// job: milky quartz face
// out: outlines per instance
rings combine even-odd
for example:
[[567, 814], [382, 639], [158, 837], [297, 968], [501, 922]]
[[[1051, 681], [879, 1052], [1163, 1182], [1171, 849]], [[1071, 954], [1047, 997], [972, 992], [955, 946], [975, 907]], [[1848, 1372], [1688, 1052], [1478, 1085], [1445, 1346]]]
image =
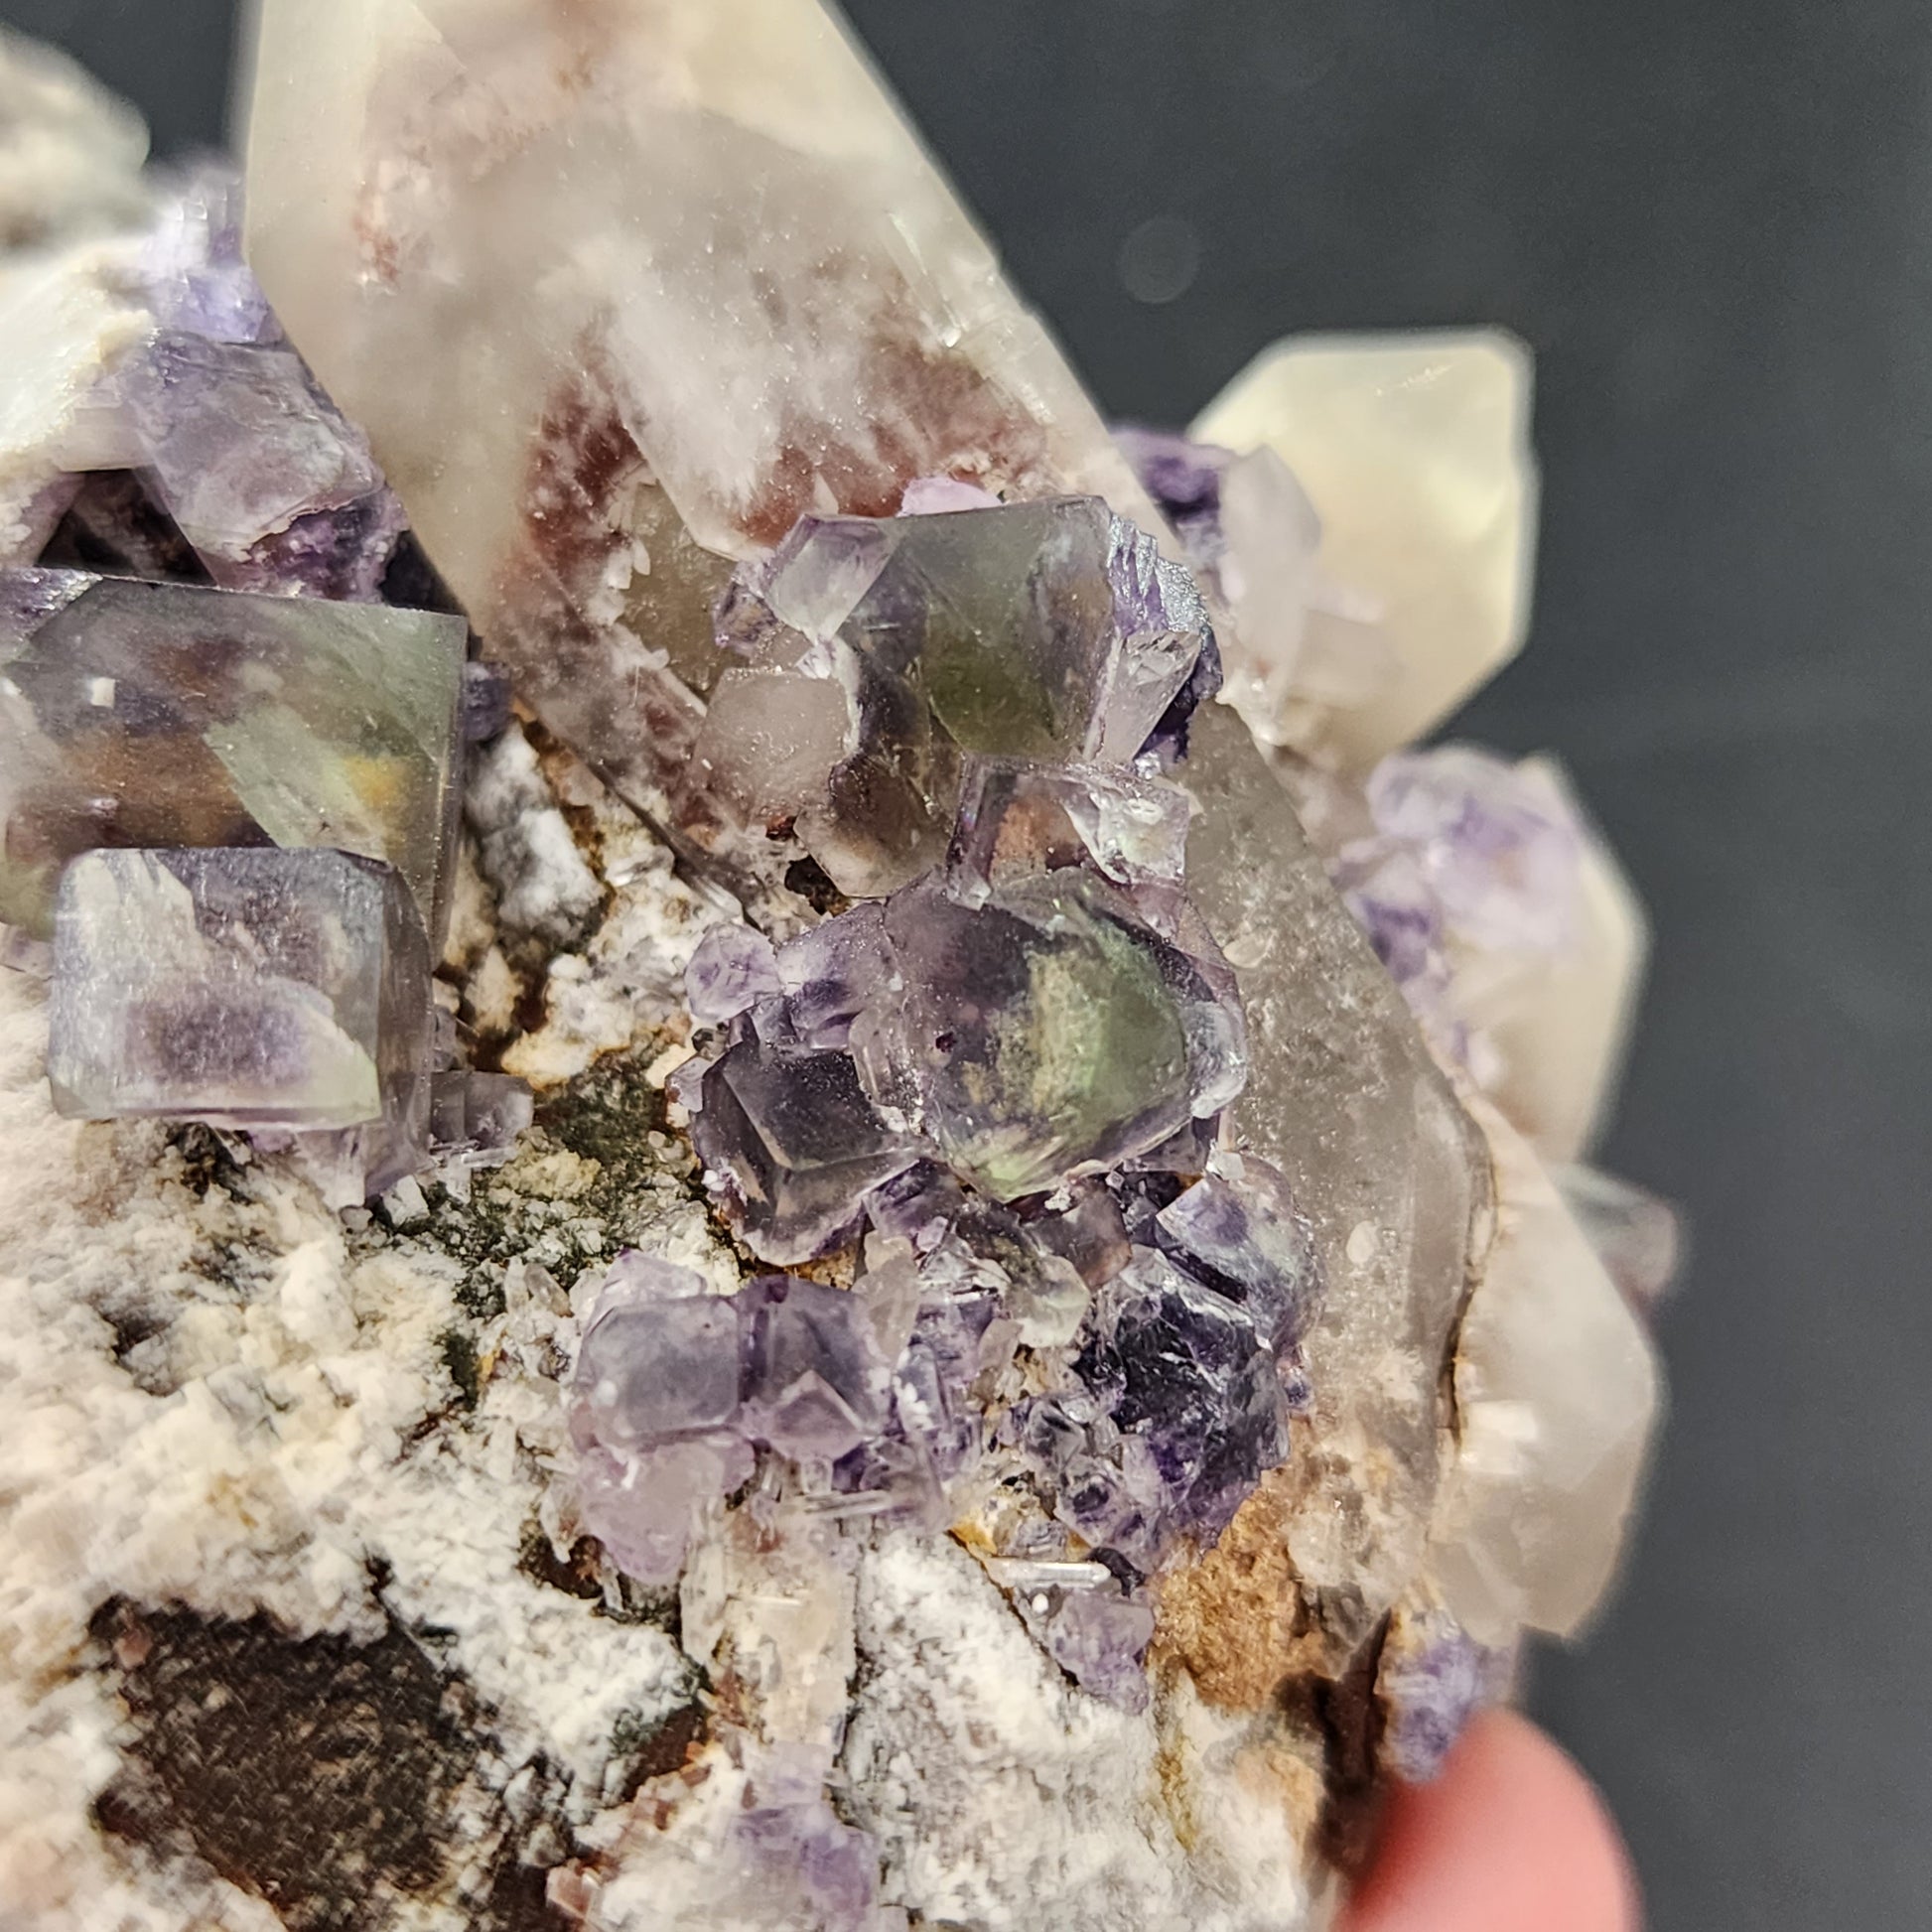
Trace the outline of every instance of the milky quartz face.
[[[1198, 418], [1193, 432], [1202, 442], [1238, 452], [1273, 451], [1300, 482], [1319, 518], [1318, 564], [1325, 578], [1355, 594], [1396, 660], [1380, 689], [1331, 707], [1317, 735], [1358, 767], [1422, 736], [1517, 653], [1527, 629], [1537, 525], [1539, 477], [1528, 439], [1531, 365], [1521, 344], [1498, 331], [1287, 340], [1264, 353]], [[1344, 656], [1370, 646], [1343, 638]]]
[[891, 513], [913, 479], [951, 475], [1019, 495], [1097, 492], [1132, 514], [1146, 502], [1079, 386], [840, 29], [810, 0], [743, 0], [724, 6], [629, 0], [543, 9], [502, 0], [354, 0], [319, 9], [302, 0], [267, 0], [250, 152], [250, 255], [285, 326], [350, 419], [364, 425], [426, 547], [538, 711], [638, 804], [657, 812], [702, 717], [685, 684], [662, 667], [704, 660], [721, 563], [778, 541], [802, 512]]

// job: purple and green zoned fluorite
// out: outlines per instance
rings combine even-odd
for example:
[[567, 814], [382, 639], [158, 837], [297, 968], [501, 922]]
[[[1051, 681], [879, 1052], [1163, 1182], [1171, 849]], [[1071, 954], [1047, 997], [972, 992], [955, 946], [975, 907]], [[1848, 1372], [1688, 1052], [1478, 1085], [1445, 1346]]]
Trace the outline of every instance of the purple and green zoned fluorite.
[[[62, 1896], [164, 1931], [247, 1922], [584, 1925], [588, 1932], [1313, 1932], [1380, 1785], [1435, 1772], [1472, 1711], [1506, 1694], [1523, 1633], [1575, 1631], [1606, 1583], [1643, 1462], [1657, 1387], [1645, 1320], [1676, 1253], [1669, 1210], [1585, 1165], [1617, 1068], [1645, 944], [1641, 911], [1557, 766], [1415, 745], [1521, 642], [1535, 498], [1521, 350], [1483, 333], [1271, 349], [1186, 436], [1110, 431], [839, 24], [818, 0], [262, 0], [247, 191], [216, 169], [143, 176], [128, 116], [35, 68], [17, 95], [104, 144], [101, 168], [0, 267], [0, 955], [8, 1150], [72, 1182], [0, 1276], [9, 1420], [40, 1403], [61, 1425], [10, 1443], [39, 1523], [105, 1520], [0, 1682], [35, 1718], [0, 1745], [0, 1781], [63, 1793]], [[189, 1614], [253, 1658], [299, 1627], [346, 1685], [373, 1642], [425, 1715], [395, 1750], [395, 1696], [355, 1697], [381, 1740], [333, 1757], [408, 1766], [409, 1791], [342, 1795], [304, 1725], [256, 1739], [253, 1693], [165, 1653]], [[299, 1846], [259, 1854], [254, 1797], [293, 1761]], [[68, 1758], [33, 1756], [68, 1722], [45, 1687], [91, 1696]], [[101, 1793], [95, 1766], [125, 1734], [139, 1773]], [[235, 1795], [211, 1816], [202, 1770], [235, 1763]]]

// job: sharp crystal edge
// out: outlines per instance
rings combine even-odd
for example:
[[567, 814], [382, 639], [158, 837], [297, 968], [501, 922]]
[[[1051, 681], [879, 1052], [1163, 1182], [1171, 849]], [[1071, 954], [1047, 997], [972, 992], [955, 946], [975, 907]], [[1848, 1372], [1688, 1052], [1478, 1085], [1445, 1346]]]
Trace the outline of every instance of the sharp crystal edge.
[[0, 1768], [38, 1799], [33, 1832], [0, 1808], [0, 1891], [39, 1928], [397, 1922], [661, 1932], [1308, 1932], [1329, 1920], [1387, 1778], [1433, 1776], [1473, 1711], [1508, 1694], [1523, 1631], [1576, 1629], [1609, 1576], [1658, 1400], [1645, 1322], [1676, 1255], [1669, 1208], [1582, 1165], [1613, 1084], [1645, 937], [1636, 901], [1555, 768], [1404, 743], [1521, 640], [1534, 504], [1524, 358], [1484, 338], [1285, 345], [1182, 436], [1109, 432], [833, 13], [805, 0], [264, 0], [246, 204], [220, 168], [142, 175], [137, 125], [64, 69], [0, 40], [0, 85], [52, 139], [0, 152], [0, 204], [37, 251], [0, 269], [0, 716], [20, 753], [0, 779], [0, 918], [43, 922], [60, 877], [56, 947], [0, 926], [0, 1138], [22, 1185], [0, 1195], [0, 1452], [24, 1501], [0, 1510], [10, 1599]]

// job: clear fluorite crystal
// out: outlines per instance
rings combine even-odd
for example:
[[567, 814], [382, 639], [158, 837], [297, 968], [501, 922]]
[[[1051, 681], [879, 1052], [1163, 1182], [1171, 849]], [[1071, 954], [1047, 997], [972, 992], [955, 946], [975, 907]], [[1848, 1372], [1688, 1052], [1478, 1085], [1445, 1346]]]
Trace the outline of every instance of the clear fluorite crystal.
[[316, 1132], [386, 1121], [400, 1131], [423, 1131], [429, 1104], [429, 958], [419, 913], [399, 878], [384, 866], [337, 852], [216, 849], [200, 851], [104, 851], [87, 854], [67, 869], [58, 904], [49, 1060], [56, 1105], [65, 1113], [94, 1119], [137, 1116], [198, 1119], [218, 1126]]
[[890, 1448], [895, 1332], [875, 1278], [850, 1292], [791, 1277], [759, 1277], [731, 1297], [710, 1294], [701, 1276], [634, 1253], [616, 1263], [600, 1286], [573, 1373], [572, 1429], [581, 1456], [579, 1495], [588, 1522], [629, 1573], [650, 1584], [676, 1581], [691, 1533], [705, 1512], [752, 1475], [757, 1450], [828, 1465], [867, 1448]]
[[783, 993], [776, 954], [767, 937], [748, 926], [726, 922], [710, 928], [694, 953], [686, 973], [687, 1003], [695, 1020], [713, 1024], [729, 1021], [751, 1010], [759, 1000]]
[[331, 846], [389, 861], [404, 878], [434, 932], [458, 814], [458, 721], [466, 631], [460, 621], [432, 615], [43, 572], [0, 572], [0, 920], [44, 930], [61, 865], [93, 846]]
[[[744, 1775], [744, 1801], [713, 1848], [715, 1923], [856, 1926], [895, 1913], [1013, 1929], [1087, 1910], [1104, 1888], [1004, 1854], [978, 1893], [926, 1858], [1004, 1779], [979, 1645], [1026, 1640], [1180, 1782], [1138, 1814], [1177, 1924], [1219, 1909], [1303, 1920], [1238, 1866], [1215, 1905], [1182, 1826], [1284, 1797], [1283, 1870], [1297, 1869], [1330, 1806], [1295, 1709], [1381, 1667], [1389, 1763], [1416, 1767], [1493, 1685], [1471, 1658], [1509, 1647], [1521, 1623], [1566, 1628], [1603, 1578], [1636, 1479], [1654, 1392], [1638, 1324], [1509, 1123], [1470, 1117], [1486, 1088], [1554, 1159], [1577, 1155], [1613, 1060], [1635, 927], [1589, 839], [1571, 848], [1577, 960], [1544, 942], [1556, 848], [1430, 802], [1443, 767], [1359, 778], [1514, 639], [1527, 516], [1519, 397], [1492, 355], [1442, 351], [1393, 384], [1346, 357], [1227, 405], [1225, 447], [1128, 439], [1176, 540], [873, 77], [814, 0], [631, 0], [540, 10], [484, 0], [266, 0], [257, 83], [249, 246], [297, 347], [370, 438], [424, 544], [529, 708], [744, 908], [697, 948], [683, 1020], [720, 1030], [670, 1081], [725, 1226], [763, 1261], [827, 1279], [750, 1278], [730, 1296], [633, 1256], [593, 1309], [572, 1392], [582, 1520], [634, 1578], [679, 1586], [683, 1633], [722, 1691], [708, 1764]], [[828, 1805], [848, 1695], [855, 1720], [902, 1730], [841, 1798], [880, 1840], [883, 1864]], [[1207, 603], [1165, 551], [1195, 563], [1226, 644], [1231, 695], [1275, 743], [1334, 751], [1348, 769], [1266, 759], [1228, 707]], [[481, 828], [499, 887], [548, 805]], [[951, 1578], [881, 1606], [879, 1575], [914, 1548]], [[917, 1661], [856, 1677], [855, 1614]], [[613, 1897], [654, 1884], [650, 1834], [623, 1838]], [[783, 1758], [779, 1706], [811, 1705], [814, 1756]], [[1024, 1801], [1063, 1825], [1070, 1809], [1035, 1771]], [[1338, 799], [1311, 844], [1293, 799]], [[993, 1579], [999, 1632], [964, 1636]], [[949, 1633], [914, 1643], [895, 1615]]]
[[[844, 893], [882, 897], [928, 871], [944, 852], [959, 797], [961, 755], [1122, 766], [1143, 751], [1187, 687], [1210, 637], [1205, 607], [1183, 571], [1160, 558], [1151, 539], [1092, 498], [881, 520], [805, 518], [767, 562], [743, 573], [722, 607], [721, 639], [754, 662], [720, 677], [688, 779], [687, 823], [702, 843], [705, 812], [721, 805], [747, 831], [786, 822]], [[1116, 868], [1134, 863], [1117, 848], [1135, 832], [1118, 811], [1092, 835], [1110, 843]], [[1101, 789], [1089, 816], [1113, 802]]]
[[922, 1149], [918, 1141], [882, 1118], [862, 1086], [852, 1059], [842, 1052], [786, 1049], [751, 1037], [736, 1044], [704, 1075], [701, 1110], [693, 1119], [693, 1141], [712, 1184], [747, 1243], [765, 1260], [788, 1266], [827, 1251], [857, 1230], [866, 1190], [913, 1164]]
[[1059, 766], [1007, 759], [973, 759], [966, 765], [958, 824], [949, 860], [952, 888], [962, 899], [981, 901], [1003, 883], [1088, 862], [1119, 885], [1179, 886], [1192, 803], [1180, 786], [1131, 770], [1115, 771], [1093, 766]]

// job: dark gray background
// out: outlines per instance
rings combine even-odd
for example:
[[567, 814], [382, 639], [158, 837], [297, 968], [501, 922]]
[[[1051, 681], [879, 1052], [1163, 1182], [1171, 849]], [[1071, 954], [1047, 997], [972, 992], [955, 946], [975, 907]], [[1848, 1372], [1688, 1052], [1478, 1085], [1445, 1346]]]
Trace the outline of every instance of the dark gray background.
[[[1919, 0], [862, 0], [851, 9], [942, 155], [1113, 411], [1183, 422], [1259, 347], [1289, 330], [1500, 320], [1539, 353], [1538, 439], [1548, 471], [1540, 611], [1530, 652], [1467, 714], [1466, 729], [1508, 749], [1555, 748], [1570, 761], [1656, 913], [1659, 964], [1610, 1163], [1689, 1201], [1698, 1234], [1695, 1276], [1663, 1324], [1676, 1404], [1641, 1543], [1620, 1598], [1587, 1648], [1539, 1668], [1536, 1708], [1605, 1786], [1633, 1842], [1658, 1932], [1883, 1932], [1932, 1924], [1932, 1675], [1923, 1634], [1932, 1582], [1932, 1310], [1924, 1262], [1932, 1197], [1932, 898], [1922, 855], [1932, 572], [1932, 10]], [[223, 0], [0, 0], [0, 17], [63, 41], [149, 111], [164, 150], [218, 136], [231, 6]], [[1123, 242], [1157, 215], [1192, 224], [1199, 273], [1175, 300], [1149, 306], [1123, 285]]]

